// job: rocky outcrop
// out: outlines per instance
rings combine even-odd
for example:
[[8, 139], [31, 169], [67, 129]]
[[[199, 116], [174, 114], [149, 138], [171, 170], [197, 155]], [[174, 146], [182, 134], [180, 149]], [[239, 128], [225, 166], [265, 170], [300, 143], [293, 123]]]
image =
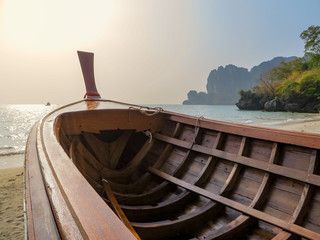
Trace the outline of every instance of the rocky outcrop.
[[300, 104], [296, 103], [287, 103], [284, 108], [285, 108], [285, 111], [292, 112], [300, 112], [301, 108]]
[[210, 105], [209, 99], [208, 95], [204, 92], [199, 92], [199, 93], [194, 90], [191, 90], [188, 94], [188, 100], [186, 100], [182, 103], [185, 105], [200, 105], [198, 104], [206, 105]]
[[264, 109], [264, 105], [261, 100], [261, 99], [257, 94], [250, 91], [245, 92], [247, 93], [241, 95], [241, 98], [237, 104], [236, 102], [236, 106], [241, 110], [262, 110]]
[[274, 99], [265, 103], [264, 106], [263, 110], [268, 111], [286, 111], [291, 112], [312, 113], [320, 113], [320, 100], [306, 97], [305, 98], [301, 97], [294, 100], [288, 101], [283, 101], [280, 99]]
[[259, 102], [255, 102], [249, 103], [244, 101], [240, 101], [235, 105], [241, 110], [263, 110], [264, 108], [263, 104], [262, 104]]
[[188, 94], [188, 100], [183, 101], [183, 104], [206, 104], [210, 105], [217, 104], [235, 104], [239, 100], [239, 96], [238, 92], [241, 90], [248, 90], [257, 84], [260, 77], [263, 73], [271, 69], [271, 68], [279, 66], [281, 61], [291, 61], [296, 57], [283, 58], [285, 57], [277, 57], [269, 61], [264, 62], [254, 67], [249, 71], [248, 69], [230, 64], [224, 67], [221, 66], [217, 69], [212, 70], [208, 76], [206, 88], [207, 92], [196, 92], [195, 90], [191, 90]]
[[285, 109], [284, 102], [279, 99], [274, 99], [270, 101], [267, 101], [264, 105], [264, 110], [267, 111], [273, 111], [271, 112], [280, 111], [284, 111]]

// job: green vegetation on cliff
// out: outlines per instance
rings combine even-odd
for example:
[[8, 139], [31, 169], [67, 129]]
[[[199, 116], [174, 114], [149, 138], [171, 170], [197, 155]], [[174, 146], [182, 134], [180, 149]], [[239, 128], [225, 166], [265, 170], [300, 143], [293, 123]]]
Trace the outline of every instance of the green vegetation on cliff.
[[305, 42], [305, 56], [289, 62], [281, 62], [280, 66], [271, 69], [260, 76], [260, 80], [257, 86], [253, 87], [253, 89], [248, 91], [239, 91], [241, 98], [236, 105], [241, 109], [251, 110], [254, 109], [264, 109], [268, 111], [287, 111], [310, 112], [319, 112], [320, 108], [320, 26], [312, 26], [302, 32], [300, 36]]

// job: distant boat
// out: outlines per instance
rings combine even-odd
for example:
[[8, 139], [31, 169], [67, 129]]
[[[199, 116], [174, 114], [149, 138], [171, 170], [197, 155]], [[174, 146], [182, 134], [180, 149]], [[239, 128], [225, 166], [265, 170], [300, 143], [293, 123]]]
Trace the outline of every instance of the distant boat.
[[50, 102], [47, 102], [45, 106], [51, 106]]
[[94, 82], [93, 67], [93, 53], [78, 52], [87, 89], [85, 99], [54, 110], [33, 126], [27, 142], [26, 151], [26, 195], [27, 233], [28, 239], [301, 239], [320, 239], [320, 161], [319, 157], [320, 135], [277, 130], [243, 125], [212, 120], [165, 111], [160, 108], [151, 108], [101, 99]]

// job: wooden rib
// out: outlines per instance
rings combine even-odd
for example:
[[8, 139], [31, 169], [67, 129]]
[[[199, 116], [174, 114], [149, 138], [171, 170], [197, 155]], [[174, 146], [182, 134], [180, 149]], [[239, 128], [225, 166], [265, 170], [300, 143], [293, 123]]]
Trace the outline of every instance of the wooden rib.
[[158, 176], [166, 180], [186, 189], [194, 192], [200, 195], [220, 203], [231, 208], [256, 218], [265, 222], [269, 223], [278, 227], [307, 238], [316, 240], [320, 238], [320, 234], [312, 231], [301, 226], [295, 224], [289, 223], [283, 220], [247, 206], [227, 198], [213, 193], [206, 190], [183, 181], [163, 172], [153, 168], [149, 168], [149, 171]]
[[121, 205], [133, 205], [131, 206], [140, 205], [150, 205], [155, 204], [158, 200], [162, 198], [166, 195], [172, 192], [175, 187], [175, 186], [167, 182], [162, 182], [162, 183], [153, 188], [149, 191], [141, 194], [130, 194], [118, 193], [114, 192], [115, 195], [118, 201]]
[[[182, 206], [193, 199], [196, 195], [189, 191], [184, 191], [175, 197], [164, 202], [159, 203], [157, 206], [142, 205], [138, 206], [133, 206], [121, 205], [121, 207], [129, 217], [131, 219], [134, 221], [146, 221], [150, 219], [155, 220], [159, 213], [159, 218], [164, 218], [168, 216], [171, 212], [177, 209], [177, 207]], [[194, 184], [197, 186], [204, 184], [212, 172], [213, 169], [217, 162], [218, 161], [213, 161], [210, 155], [206, 164], [202, 170]]]
[[191, 231], [192, 229], [196, 228], [200, 225], [201, 226], [204, 221], [222, 209], [214, 202], [211, 201], [206, 204], [200, 208], [194, 211], [175, 220], [168, 220], [157, 222], [131, 222], [133, 226], [143, 239], [154, 239], [154, 235], [161, 239], [165, 238], [174, 237], [173, 233], [176, 234], [182, 231], [187, 232]]
[[147, 172], [145, 173], [135, 181], [129, 184], [125, 184], [113, 182], [110, 179], [109, 184], [111, 188], [112, 188], [114, 192], [121, 193], [138, 193], [142, 191], [145, 187], [148, 182], [150, 182], [153, 177], [150, 173]]
[[[151, 181], [154, 176], [150, 175], [151, 174], [147, 172], [142, 176], [138, 179], [138, 180], [131, 184], [116, 183], [111, 180], [109, 182], [110, 185], [113, 190], [120, 193], [125, 193], [135, 188], [137, 192], [141, 191], [145, 188], [145, 184], [149, 181]], [[173, 145], [169, 144], [167, 144], [165, 148], [154, 165], [153, 167], [157, 168], [163, 164], [168, 157], [172, 151], [173, 147]], [[177, 136], [181, 133], [182, 129], [182, 124], [178, 123], [177, 122], [175, 129], [172, 134], [172, 138]]]
[[109, 156], [106, 144], [93, 135], [92, 133], [85, 132], [84, 131], [83, 136], [85, 140], [89, 146], [93, 153], [96, 157], [105, 167], [109, 167], [109, 162], [108, 164]]
[[[128, 193], [129, 191], [136, 190], [134, 191], [139, 192], [141, 191], [145, 188], [145, 184], [146, 184], [153, 179], [155, 177], [149, 174], [151, 173], [145, 172], [139, 179], [132, 183], [128, 184], [114, 182], [110, 179], [109, 183], [111, 187], [115, 191], [119, 193]], [[174, 145], [168, 144], [167, 145], [163, 151], [154, 165], [154, 167], [162, 165], [172, 151]]]
[[[87, 149], [81, 140], [80, 137], [75, 137], [72, 142], [70, 148], [72, 148], [72, 153], [70, 149], [70, 157], [73, 158], [74, 154], [77, 153], [77, 156], [82, 156], [82, 157], [86, 162], [88, 164], [93, 168], [99, 172], [104, 168], [103, 164], [97, 160], [95, 156]], [[73, 156], [72, 154], [73, 152]]]
[[[152, 234], [161, 235], [161, 237], [169, 237], [172, 231], [178, 232], [182, 231], [187, 232], [194, 228], [199, 226], [200, 221], [204, 221], [212, 218], [215, 213], [219, 212], [223, 209], [224, 205], [222, 204], [218, 204], [213, 201], [211, 201], [204, 206], [188, 214], [183, 215], [176, 220], [156, 222], [140, 223], [133, 223], [136, 229], [144, 236], [148, 238], [152, 236]], [[220, 190], [220, 195], [227, 195], [229, 190], [234, 186], [234, 182], [238, 179], [240, 168], [238, 164], [234, 164], [233, 170], [231, 171], [227, 180]], [[241, 144], [238, 155], [242, 155], [245, 148], [246, 138], [244, 137]], [[215, 148], [217, 147], [221, 140], [221, 134], [216, 140]], [[191, 184], [192, 186], [196, 185]]]
[[[230, 161], [240, 164], [259, 169], [267, 172], [297, 180], [306, 183], [314, 185], [320, 187], [320, 176], [315, 174], [308, 174], [308, 172], [279, 165], [275, 164], [272, 164], [243, 156], [237, 156], [236, 154], [224, 152], [224, 151], [216, 149], [211, 149], [204, 147], [200, 145], [195, 144], [192, 146], [192, 150]], [[165, 136], [159, 136], [156, 134], [155, 138], [178, 146], [185, 147], [189, 143], [184, 141], [172, 138]]]
[[[94, 160], [94, 156], [84, 148], [79, 139], [80, 138], [75, 138], [72, 142], [70, 148], [70, 156], [73, 162], [82, 173], [84, 173], [96, 182], [98, 183], [101, 181], [100, 176], [99, 170], [96, 167], [97, 165], [92, 164]], [[89, 158], [89, 161], [85, 160]], [[102, 166], [101, 162], [100, 165]], [[81, 153], [80, 151], [81, 148]]]
[[[301, 195], [299, 202], [290, 220], [289, 221], [290, 223], [301, 224], [305, 215], [307, 211], [307, 208], [311, 200], [311, 199], [313, 192], [313, 187], [309, 184], [305, 184], [304, 188]], [[317, 150], [314, 149], [312, 153], [308, 170], [308, 174], [309, 172], [311, 174], [315, 172], [317, 155]], [[285, 231], [281, 231], [278, 235], [273, 238], [273, 240], [279, 240], [290, 239], [295, 237], [290, 233]]]
[[[235, 163], [229, 175], [221, 189], [220, 192], [221, 195], [228, 193], [234, 185], [237, 180], [239, 175], [242, 168], [242, 166]], [[246, 141], [246, 137], [243, 137], [242, 140], [238, 154], [241, 157], [245, 150], [245, 146], [247, 139]]]
[[[220, 228], [216, 230], [210, 231], [210, 233], [204, 236], [207, 239], [227, 239], [231, 237], [235, 237], [238, 234], [245, 231], [248, 226], [250, 226], [257, 221], [253, 218], [243, 214], [238, 217], [232, 221]], [[265, 200], [267, 196], [267, 191], [271, 183], [272, 178], [270, 173], [266, 172], [263, 178], [259, 188], [254, 198], [250, 204], [249, 207], [258, 209], [262, 205]], [[272, 149], [269, 160], [269, 163], [276, 163], [278, 160], [278, 144], [274, 142]]]
[[102, 180], [104, 188], [105, 191], [109, 201], [110, 201], [111, 204], [113, 209], [116, 214], [136, 238], [140, 240], [140, 238], [139, 236], [134, 229], [124, 213], [118, 203], [111, 189], [107, 180], [103, 179]]
[[[173, 187], [170, 183], [166, 182], [163, 182], [149, 191], [145, 193], [139, 194], [131, 194], [115, 193], [116, 196], [118, 200], [121, 204], [134, 205], [139, 204], [152, 204], [156, 201], [163, 197], [165, 193], [170, 193]], [[184, 158], [173, 174], [174, 176], [178, 177], [183, 173], [185, 169], [185, 165], [189, 159], [190, 153], [192, 151], [188, 150]], [[198, 134], [199, 130], [194, 133]], [[196, 139], [196, 135], [194, 136]]]
[[[176, 187], [168, 182], [165, 181], [151, 189], [147, 192], [140, 194], [125, 194], [115, 193], [116, 196], [118, 200], [121, 204], [131, 205], [142, 204], [146, 205], [147, 204], [152, 204], [164, 196], [164, 194], [170, 194], [173, 189]], [[178, 177], [185, 171], [185, 166], [188, 160], [189, 160], [190, 152], [192, 151], [187, 151], [187, 152], [180, 164], [175, 170], [172, 175]]]
[[124, 149], [132, 134], [132, 132], [130, 131], [125, 131], [118, 139], [110, 144], [110, 147], [109, 145], [111, 159], [110, 160], [109, 165], [111, 169], [116, 169], [119, 160]]
[[[156, 206], [133, 206], [121, 205], [121, 207], [125, 210], [128, 215], [130, 215], [134, 216], [137, 211], [140, 211], [139, 218], [139, 219], [145, 217], [141, 214], [151, 216], [156, 215], [156, 213], [160, 211], [167, 212], [165, 211], [171, 212], [170, 209], [177, 205], [181, 204], [185, 201], [192, 197], [192, 193], [188, 191], [189, 192], [184, 192], [180, 194], [176, 197]], [[218, 161], [213, 161], [212, 157], [210, 156], [205, 167], [204, 167], [202, 171], [199, 175], [198, 179], [195, 184], [195, 185], [199, 186], [205, 182], [217, 162]], [[219, 147], [222, 143], [223, 138], [221, 132], [219, 132], [216, 138], [214, 143], [213, 148], [215, 148]], [[157, 161], [157, 163], [152, 167], [156, 168], [159, 168], [162, 164], [163, 160], [161, 161]], [[170, 144], [166, 147], [168, 147], [172, 148], [172, 144]], [[181, 125], [180, 128], [182, 128]]]
[[69, 151], [70, 145], [71, 143], [69, 139], [65, 133], [62, 128], [59, 128], [58, 133], [56, 136], [57, 136], [58, 141], [61, 145], [65, 151], [68, 155], [70, 158], [70, 154]]
[[134, 157], [127, 167], [121, 170], [116, 170], [104, 168], [101, 172], [101, 177], [110, 180], [117, 180], [118, 183], [126, 182], [128, 177], [131, 176], [134, 171], [136, 171], [137, 166], [138, 166], [146, 155], [147, 153], [153, 145], [154, 144], [154, 140], [150, 141], [152, 142], [146, 141], [145, 143]]

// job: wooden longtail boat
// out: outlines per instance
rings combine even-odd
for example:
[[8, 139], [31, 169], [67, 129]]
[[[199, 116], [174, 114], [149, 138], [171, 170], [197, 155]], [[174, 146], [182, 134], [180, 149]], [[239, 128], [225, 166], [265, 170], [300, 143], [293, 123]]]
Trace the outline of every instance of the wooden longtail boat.
[[95, 87], [93, 72], [93, 53], [78, 52], [88, 92], [84, 100], [62, 107], [50, 113], [34, 126], [29, 136], [26, 149], [26, 195], [27, 233], [28, 239], [292, 239], [320, 239], [320, 190], [319, 159], [320, 135], [269, 129], [217, 121], [107, 100], [101, 99]]

